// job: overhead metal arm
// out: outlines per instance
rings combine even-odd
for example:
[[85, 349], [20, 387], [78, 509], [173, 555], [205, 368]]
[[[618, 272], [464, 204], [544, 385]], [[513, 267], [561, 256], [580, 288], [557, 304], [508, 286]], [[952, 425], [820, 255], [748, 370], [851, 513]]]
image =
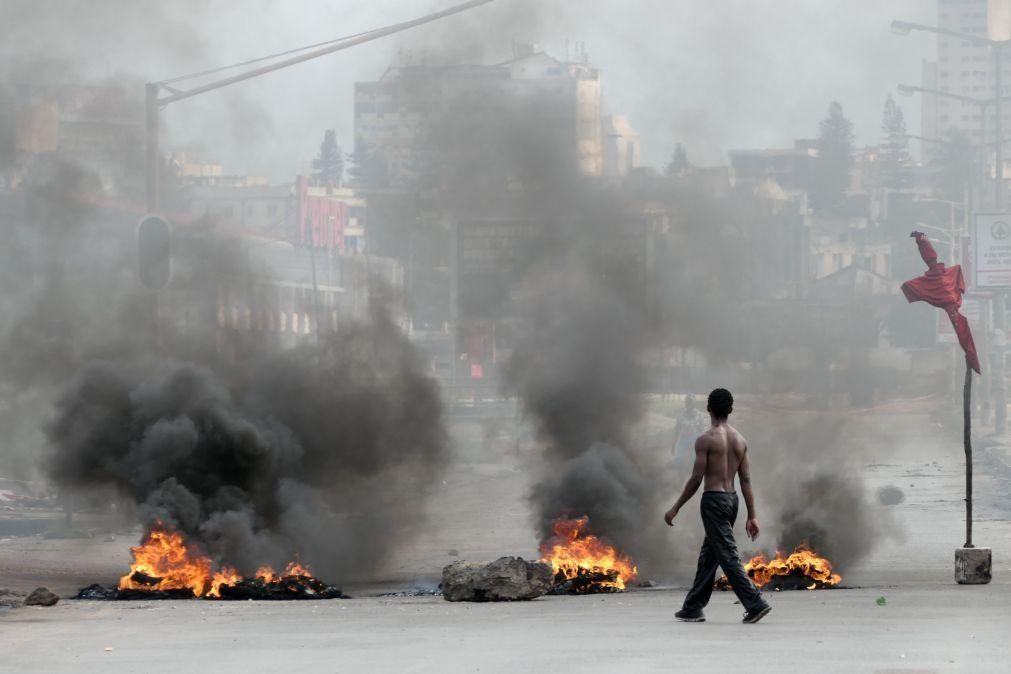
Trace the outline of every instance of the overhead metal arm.
[[[160, 168], [159, 131], [159, 110], [169, 104], [285, 68], [444, 18], [490, 3], [495, 0], [471, 0], [442, 11], [357, 35], [304, 54], [190, 89], [182, 90], [167, 85], [189, 77], [175, 78], [146, 84], [146, 168], [147, 208], [150, 213], [159, 209], [159, 178]], [[163, 89], [171, 93], [167, 97], [158, 96]]]

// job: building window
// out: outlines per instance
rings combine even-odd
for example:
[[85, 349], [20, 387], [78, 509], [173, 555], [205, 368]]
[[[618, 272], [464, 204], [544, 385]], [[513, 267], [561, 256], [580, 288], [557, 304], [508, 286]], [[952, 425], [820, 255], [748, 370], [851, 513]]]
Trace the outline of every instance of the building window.
[[276, 216], [278, 212], [278, 208], [276, 205], [272, 205], [268, 207], [268, 214], [271, 218], [272, 217]]

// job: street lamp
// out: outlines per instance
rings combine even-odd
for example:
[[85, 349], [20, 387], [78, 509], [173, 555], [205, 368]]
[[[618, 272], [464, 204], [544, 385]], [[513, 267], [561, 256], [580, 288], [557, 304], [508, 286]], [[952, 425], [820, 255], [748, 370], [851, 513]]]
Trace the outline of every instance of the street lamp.
[[[1001, 104], [1003, 100], [1003, 52], [1009, 41], [1000, 41], [976, 35], [916, 23], [901, 21], [893, 21], [891, 25], [892, 31], [899, 35], [907, 35], [913, 31], [922, 31], [956, 38], [976, 45], [989, 47], [993, 56], [995, 83], [995, 97], [984, 104], [994, 103], [995, 108], [995, 160], [993, 205], [996, 212], [1004, 208], [1003, 171], [1003, 154], [1002, 109]], [[983, 106], [984, 101], [938, 91], [930, 91], [934, 93]], [[901, 92], [926, 91], [922, 88], [905, 85], [900, 90]], [[985, 114], [981, 114], [981, 118], [985, 118]]]
[[[989, 105], [998, 103], [996, 99], [979, 99], [972, 97], [960, 95], [945, 91], [900, 83], [896, 86], [900, 94], [910, 96], [916, 93], [920, 93], [938, 96], [960, 101], [964, 104], [973, 105], [979, 107], [980, 127], [980, 147], [981, 155], [979, 181], [979, 204], [981, 208], [985, 193], [987, 164], [986, 121], [986, 109]], [[1000, 139], [1000, 134], [995, 137]]]
[[[993, 211], [1003, 211], [1005, 202], [1004, 195], [1003, 139], [1002, 116], [1004, 50], [1011, 43], [1007, 40], [994, 40], [987, 37], [954, 31], [938, 27], [902, 21], [893, 21], [891, 25], [893, 32], [900, 35], [907, 35], [913, 31], [921, 31], [951, 37], [980, 46], [988, 47], [993, 57], [995, 86], [993, 102], [995, 109], [995, 157]], [[1002, 436], [1007, 430], [1007, 394], [1005, 364], [1005, 355], [1002, 350], [996, 359], [994, 376], [996, 380], [995, 421], [995, 432]], [[1001, 337], [1007, 329], [1005, 292], [997, 292], [994, 299], [995, 322]]]
[[[992, 561], [989, 549], [974, 549], [972, 541], [972, 473], [973, 463], [971, 437], [971, 382], [972, 370], [967, 357], [966, 364], [965, 384], [963, 388], [963, 443], [966, 461], [966, 541], [963, 547], [955, 551], [955, 578], [958, 583], [989, 582]], [[996, 212], [1004, 208], [1002, 103], [1003, 97], [1003, 70], [1004, 48], [1009, 42], [1005, 40], [999, 41], [975, 35], [904, 21], [893, 21], [891, 25], [893, 32], [903, 36], [915, 31], [921, 31], [948, 36], [976, 45], [988, 47], [993, 58], [995, 79], [993, 104], [995, 108], [995, 160], [993, 205]], [[997, 434], [1005, 434], [1007, 425], [1005, 354], [1002, 346], [994, 362], [996, 388], [995, 405], [996, 409], [995, 430]], [[1001, 337], [1006, 326], [1004, 293], [996, 293], [996, 322], [1000, 329], [994, 337]], [[980, 116], [985, 120], [985, 108]], [[954, 208], [951, 213], [954, 220]]]

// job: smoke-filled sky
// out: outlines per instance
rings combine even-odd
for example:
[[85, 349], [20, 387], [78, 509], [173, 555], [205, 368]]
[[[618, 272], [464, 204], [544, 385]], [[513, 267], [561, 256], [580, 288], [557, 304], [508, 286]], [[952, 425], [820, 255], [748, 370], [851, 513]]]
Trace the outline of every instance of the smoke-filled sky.
[[[925, 0], [633, 0], [499, 0], [466, 15], [327, 57], [173, 106], [165, 112], [171, 141], [225, 164], [226, 172], [260, 174], [279, 180], [290, 179], [316, 153], [324, 128], [333, 127], [346, 151], [352, 146], [354, 81], [374, 79], [400, 58], [431, 58], [432, 44], [441, 52], [485, 62], [508, 60], [512, 42], [536, 42], [555, 55], [564, 56], [567, 44], [584, 43], [591, 62], [602, 70], [606, 110], [627, 114], [642, 136], [643, 163], [663, 166], [678, 140], [684, 143], [695, 163], [716, 164], [733, 148], [788, 145], [795, 137], [813, 136], [830, 100], [838, 99], [856, 126], [858, 144], [877, 141], [883, 100], [898, 82], [919, 82], [921, 58], [933, 56], [935, 42], [927, 36], [896, 37], [888, 27], [893, 18], [935, 23], [936, 2]], [[456, 5], [456, 0], [246, 0], [237, 3], [224, 0], [3, 0], [0, 17], [10, 39], [0, 50], [0, 56], [47, 56], [65, 61], [62, 70], [69, 81], [131, 77], [138, 81], [161, 79], [354, 33]], [[900, 99], [913, 130], [918, 129], [919, 99]]]

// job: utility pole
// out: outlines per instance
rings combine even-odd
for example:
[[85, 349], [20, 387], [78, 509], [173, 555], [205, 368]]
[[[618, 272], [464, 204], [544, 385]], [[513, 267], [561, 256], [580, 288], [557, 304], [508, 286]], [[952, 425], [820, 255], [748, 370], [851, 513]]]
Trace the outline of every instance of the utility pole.
[[[965, 457], [966, 538], [963, 547], [955, 550], [955, 581], [960, 584], [974, 584], [989, 583], [991, 578], [992, 557], [990, 548], [975, 548], [972, 538], [973, 496], [973, 457], [971, 441], [971, 408], [972, 370], [967, 356], [963, 397], [963, 446]], [[988, 46], [994, 59], [995, 153], [994, 194], [993, 201], [994, 211], [1000, 213], [1004, 206], [1002, 103], [1003, 90], [1002, 83], [1003, 57], [1006, 41], [998, 41], [987, 37], [902, 21], [892, 21], [892, 31], [904, 35], [914, 30], [923, 31], [956, 38], [980, 46]], [[995, 292], [995, 320], [999, 326], [993, 333], [1000, 345], [993, 366], [995, 382], [996, 400], [995, 431], [999, 434], [1006, 432], [1006, 389], [1003, 339], [1005, 298], [1004, 292]], [[985, 138], [981, 138], [981, 143], [985, 143]]]
[[[147, 208], [150, 213], [159, 208], [160, 196], [160, 173], [159, 110], [172, 103], [314, 59], [419, 26], [487, 4], [495, 0], [471, 0], [442, 11], [411, 20], [391, 25], [353, 36], [324, 43], [326, 46], [274, 63], [208, 83], [188, 90], [180, 90], [171, 85], [179, 82], [205, 76], [229, 69], [302, 51], [308, 48], [299, 49], [253, 60], [248, 62], [161, 81], [148, 83], [146, 87], [146, 133], [145, 137]], [[168, 91], [168, 96], [160, 97], [162, 90]]]

